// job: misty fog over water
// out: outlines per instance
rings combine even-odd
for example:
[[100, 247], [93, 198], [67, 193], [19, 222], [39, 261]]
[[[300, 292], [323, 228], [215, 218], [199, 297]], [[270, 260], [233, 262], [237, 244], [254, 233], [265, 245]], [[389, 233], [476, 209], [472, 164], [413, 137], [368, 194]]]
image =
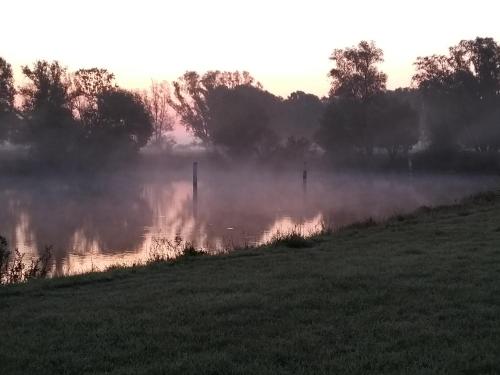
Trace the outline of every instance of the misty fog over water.
[[[492, 37], [477, 37], [452, 44], [446, 53], [416, 57], [411, 87], [388, 89], [388, 73], [382, 70], [384, 51], [373, 41], [364, 40], [343, 48], [335, 46], [329, 58], [332, 65], [326, 76], [330, 81], [330, 91], [324, 98], [298, 89], [285, 98], [268, 91], [250, 71], [188, 70], [172, 82], [152, 80], [151, 85], [134, 91], [119, 86], [114, 73], [104, 67], [83, 67], [71, 70], [61, 62], [41, 59], [21, 66], [22, 80], [15, 78], [12, 63], [0, 56], [0, 260], [17, 258], [21, 268], [50, 247], [57, 274], [69, 274], [178, 255], [184, 249], [201, 249], [213, 253], [266, 243], [278, 234], [296, 231], [307, 236], [324, 228], [335, 228], [368, 218], [381, 219], [426, 205], [447, 204], [473, 193], [497, 188], [500, 159], [500, 44]], [[201, 159], [197, 194], [193, 194], [191, 162]], [[175, 129], [181, 127], [189, 136], [193, 144], [176, 145]], [[302, 181], [302, 164], [310, 165], [306, 189]]]
[[117, 264], [130, 264], [147, 260], [151, 253], [167, 241], [189, 243], [213, 253], [268, 242], [276, 233], [297, 230], [310, 235], [326, 226], [334, 228], [369, 218], [382, 219], [392, 215], [411, 211], [419, 207], [450, 203], [463, 197], [477, 192], [495, 188], [500, 180], [494, 176], [420, 175], [410, 177], [405, 174], [335, 174], [309, 170], [306, 194], [303, 189], [302, 170], [284, 172], [279, 174], [261, 169], [248, 168], [236, 171], [208, 168], [201, 163], [198, 178], [198, 196], [197, 207], [193, 207], [192, 174], [190, 167], [182, 168], [175, 172], [151, 171], [118, 173], [94, 179], [46, 177], [37, 179], [28, 177], [10, 177], [0, 182], [0, 206], [6, 208], [0, 212], [1, 231], [13, 247], [30, 256], [38, 255], [45, 246], [51, 246], [56, 266], [56, 273], [78, 273]]

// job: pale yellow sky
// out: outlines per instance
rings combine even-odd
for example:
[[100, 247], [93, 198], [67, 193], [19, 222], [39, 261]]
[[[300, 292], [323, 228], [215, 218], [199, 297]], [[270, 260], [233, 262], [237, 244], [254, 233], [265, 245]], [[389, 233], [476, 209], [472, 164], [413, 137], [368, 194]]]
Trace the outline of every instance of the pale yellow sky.
[[0, 54], [16, 67], [41, 59], [58, 59], [71, 70], [86, 67], [104, 67], [115, 73], [121, 86], [136, 88], [147, 85], [152, 78], [158, 80], [173, 80], [187, 70], [205, 71], [210, 69], [231, 70], [248, 70], [271, 92], [285, 96], [298, 89], [324, 96], [330, 87], [327, 74], [331, 66], [329, 57], [333, 49], [354, 45], [363, 39], [374, 40], [386, 52], [383, 68], [388, 74], [390, 88], [408, 85], [413, 72], [412, 64], [417, 56], [446, 52], [447, 47], [461, 40], [482, 36], [491, 36], [500, 41], [500, 0], [453, 1], [435, 0], [406, 1], [372, 0], [359, 1], [229, 0], [192, 0], [172, 1], [136, 0], [4, 0], [1, 5], [0, 40]]

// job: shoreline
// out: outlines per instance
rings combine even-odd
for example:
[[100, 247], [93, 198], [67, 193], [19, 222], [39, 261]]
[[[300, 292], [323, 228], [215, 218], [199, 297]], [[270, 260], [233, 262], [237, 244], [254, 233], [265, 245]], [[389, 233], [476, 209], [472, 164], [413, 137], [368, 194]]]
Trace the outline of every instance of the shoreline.
[[345, 231], [356, 231], [378, 226], [387, 226], [390, 222], [407, 220], [423, 213], [431, 213], [436, 211], [460, 209], [465, 205], [477, 202], [500, 200], [500, 191], [496, 192], [490, 190], [467, 196], [455, 203], [432, 206], [422, 206], [408, 213], [403, 214], [399, 213], [377, 220], [370, 217], [364, 220], [336, 227], [324, 226], [314, 233], [305, 235], [294, 229], [288, 232], [280, 232], [271, 237], [268, 242], [258, 245], [244, 245], [222, 250], [217, 252], [194, 247], [190, 242], [183, 242], [180, 246], [175, 248], [176, 256], [171, 257], [163, 251], [158, 252], [150, 251], [148, 258], [138, 260], [132, 264], [118, 263], [109, 265], [103, 269], [99, 269], [74, 273], [44, 277], [37, 277], [19, 282], [0, 284], [0, 289], [4, 287], [24, 285], [28, 283], [33, 283], [70, 278], [85, 278], [89, 276], [125, 271], [146, 270], [159, 264], [172, 265], [202, 257], [219, 258], [237, 256], [242, 252], [260, 252], [271, 251], [276, 248], [293, 250], [294, 249], [306, 249], [314, 247], [320, 243], [335, 240], [336, 236], [342, 235]]

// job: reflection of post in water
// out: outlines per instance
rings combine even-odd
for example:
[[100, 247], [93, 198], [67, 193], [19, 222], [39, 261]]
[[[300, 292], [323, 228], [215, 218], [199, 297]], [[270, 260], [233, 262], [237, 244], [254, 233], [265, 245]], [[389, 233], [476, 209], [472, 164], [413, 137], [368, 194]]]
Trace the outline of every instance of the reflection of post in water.
[[410, 154], [408, 154], [408, 174], [410, 178], [410, 180], [413, 176], [413, 164], [412, 159]]
[[197, 176], [198, 164], [197, 162], [193, 162], [193, 215], [196, 219], [197, 216], [198, 210], [198, 191]]
[[307, 180], [308, 174], [307, 165], [305, 161], [304, 163], [302, 173], [302, 203], [300, 208], [299, 209], [300, 222], [301, 224], [304, 222], [305, 218], [307, 215]]
[[304, 162], [303, 175], [303, 194], [305, 198], [307, 191], [307, 166], [306, 162]]

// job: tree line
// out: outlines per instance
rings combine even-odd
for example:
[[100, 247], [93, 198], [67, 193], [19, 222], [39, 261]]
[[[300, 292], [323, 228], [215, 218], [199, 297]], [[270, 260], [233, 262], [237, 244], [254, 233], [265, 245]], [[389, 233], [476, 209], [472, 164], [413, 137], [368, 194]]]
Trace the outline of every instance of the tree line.
[[364, 159], [378, 151], [393, 160], [399, 157], [406, 159], [410, 153], [427, 161], [427, 166], [439, 163], [448, 158], [455, 160], [460, 157], [482, 154], [496, 154], [500, 148], [500, 46], [493, 38], [477, 38], [473, 40], [464, 40], [451, 47], [446, 55], [434, 55], [417, 58], [411, 86], [391, 91], [386, 89], [387, 75], [378, 67], [383, 60], [383, 52], [372, 42], [361, 41], [356, 47], [335, 50], [331, 57], [335, 66], [330, 72], [332, 83], [327, 108], [322, 118], [317, 140], [321, 145], [338, 159], [355, 157]]
[[334, 50], [330, 58], [334, 66], [329, 73], [331, 88], [328, 96], [321, 98], [298, 90], [284, 99], [269, 92], [248, 72], [211, 71], [201, 74], [190, 70], [170, 84], [153, 82], [150, 88], [140, 92], [123, 89], [116, 84], [114, 75], [105, 69], [91, 68], [70, 72], [58, 62], [38, 61], [21, 69], [26, 83], [19, 87], [15, 86], [11, 65], [0, 57], [0, 140], [27, 146], [35, 158], [55, 164], [75, 160], [85, 164], [104, 160], [123, 160], [134, 156], [147, 144], [162, 145], [175, 122], [179, 123], [207, 148], [234, 159], [246, 158], [300, 160], [323, 153], [326, 158], [339, 164], [362, 163], [379, 158], [391, 163], [421, 154], [431, 159], [447, 157], [458, 153], [495, 154], [500, 150], [500, 46], [493, 38], [464, 40], [451, 47], [447, 55], [434, 55], [417, 58], [411, 87], [387, 90], [387, 75], [379, 68], [384, 59], [383, 51], [372, 42], [362, 41], [356, 46]]

